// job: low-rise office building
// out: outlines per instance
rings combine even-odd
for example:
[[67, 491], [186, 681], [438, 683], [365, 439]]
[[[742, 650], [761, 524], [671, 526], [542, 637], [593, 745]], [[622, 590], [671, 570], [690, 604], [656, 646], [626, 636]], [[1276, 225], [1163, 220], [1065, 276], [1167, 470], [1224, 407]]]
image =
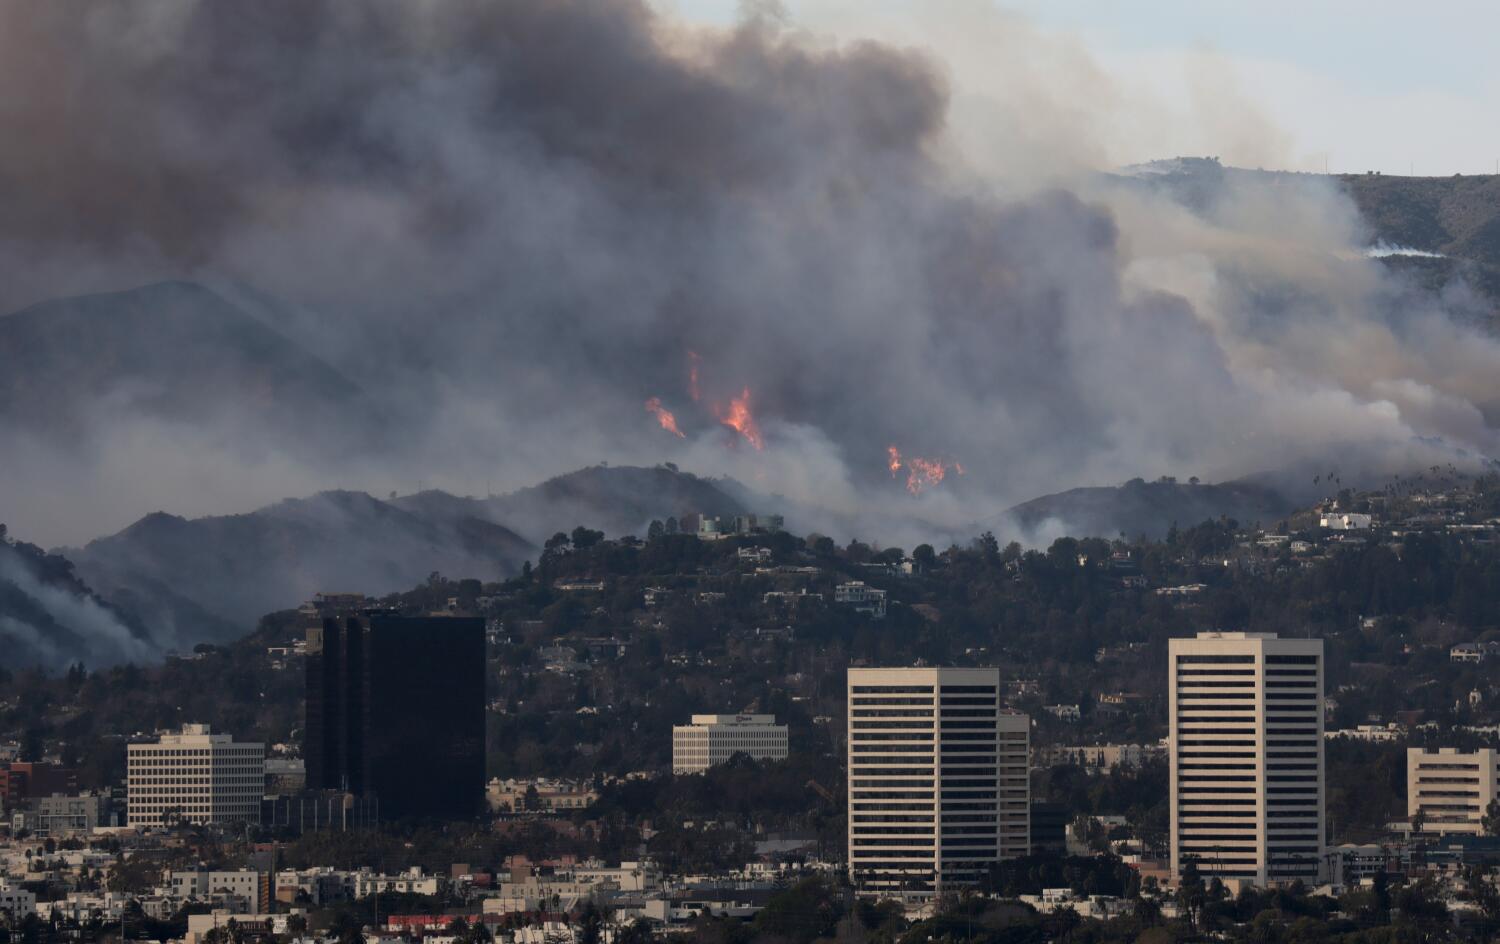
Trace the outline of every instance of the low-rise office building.
[[187, 724], [180, 733], [163, 735], [156, 742], [129, 745], [127, 766], [128, 824], [132, 826], [160, 826], [176, 821], [198, 824], [259, 823], [265, 781], [264, 744], [233, 741], [232, 736], [212, 733], [207, 725]]
[[774, 714], [746, 714], [742, 715], [693, 715], [690, 725], [673, 726], [673, 772], [677, 774], [701, 773], [718, 764], [724, 763], [736, 754], [744, 754], [756, 760], [782, 760], [788, 756], [788, 727], [776, 724]]
[[1500, 749], [1482, 749], [1471, 752], [1461, 752], [1454, 748], [1441, 748], [1435, 752], [1410, 747], [1407, 752], [1407, 783], [1408, 813], [1414, 828], [1419, 824], [1423, 832], [1446, 834], [1480, 834], [1484, 832], [1483, 817], [1490, 803], [1500, 795], [1496, 780], [1500, 775]]

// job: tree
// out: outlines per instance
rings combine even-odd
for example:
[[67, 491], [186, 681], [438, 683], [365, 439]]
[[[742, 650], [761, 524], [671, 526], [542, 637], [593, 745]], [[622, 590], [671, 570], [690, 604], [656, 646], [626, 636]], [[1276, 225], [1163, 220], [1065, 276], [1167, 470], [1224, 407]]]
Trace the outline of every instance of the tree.
[[771, 897], [762, 911], [755, 917], [754, 928], [758, 936], [785, 938], [797, 944], [808, 944], [815, 939], [832, 935], [843, 912], [841, 897], [831, 884], [821, 878], [809, 878]]
[[1494, 836], [1500, 836], [1500, 798], [1491, 799], [1484, 812], [1482, 819], [1482, 823], [1486, 834]]
[[1187, 916], [1190, 929], [1196, 931], [1202, 910], [1207, 900], [1206, 890], [1196, 860], [1190, 856], [1184, 859], [1179, 882], [1178, 901], [1183, 914]]
[[42, 762], [44, 753], [45, 745], [43, 732], [39, 727], [30, 726], [23, 733], [18, 756], [21, 761]]
[[912, 557], [914, 563], [920, 568], [924, 570], [930, 569], [936, 563], [936, 554], [932, 545], [924, 543], [919, 545], [913, 550]]
[[648, 920], [644, 918], [637, 918], [636, 920], [619, 931], [615, 936], [614, 940], [615, 944], [651, 944], [654, 939], [652, 928]]
[[662, 537], [665, 533], [665, 528], [663, 522], [658, 519], [653, 519], [648, 527], [647, 540], [656, 540]]
[[586, 904], [579, 918], [579, 927], [576, 938], [577, 944], [600, 944], [604, 923], [604, 916], [595, 903], [590, 899]]
[[580, 550], [595, 546], [604, 539], [603, 531], [591, 530], [581, 525], [574, 529], [571, 535], [571, 543], [575, 549]]

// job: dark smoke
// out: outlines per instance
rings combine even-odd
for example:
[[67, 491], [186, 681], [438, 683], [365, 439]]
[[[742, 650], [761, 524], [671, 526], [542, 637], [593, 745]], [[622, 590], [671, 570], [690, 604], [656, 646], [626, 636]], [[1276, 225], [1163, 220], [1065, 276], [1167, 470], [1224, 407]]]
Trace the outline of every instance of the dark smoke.
[[[685, 31], [632, 0], [158, 2], [126, 5], [65, 0], [0, 8], [0, 256], [6, 305], [178, 277], [210, 282], [360, 384], [389, 424], [372, 455], [253, 449], [269, 432], [254, 413], [206, 431], [127, 410], [102, 414], [88, 463], [75, 469], [29, 437], [8, 500], [68, 492], [67, 508], [36, 498], [32, 531], [53, 540], [88, 537], [159, 506], [184, 513], [239, 509], [314, 487], [511, 487], [593, 461], [674, 461], [817, 504], [846, 521], [911, 515], [955, 524], [1057, 488], [1168, 473], [1220, 478], [1335, 456], [1345, 471], [1494, 451], [1496, 348], [1402, 288], [1355, 250], [1363, 236], [1348, 204], [1318, 182], [1243, 182], [1195, 214], [1150, 193], [1088, 177], [996, 187], [953, 161], [948, 82], [931, 55], [869, 43], [822, 46], [760, 15], [727, 32]], [[884, 469], [889, 444], [911, 454], [962, 460], [968, 474], [914, 502]], [[769, 445], [757, 454], [717, 424], [711, 408], [747, 387]], [[1065, 108], [1038, 101], [1000, 147], [1034, 151]], [[651, 395], [676, 412], [687, 439], [667, 435], [641, 407]], [[701, 354], [704, 403], [688, 399], [687, 351]]]

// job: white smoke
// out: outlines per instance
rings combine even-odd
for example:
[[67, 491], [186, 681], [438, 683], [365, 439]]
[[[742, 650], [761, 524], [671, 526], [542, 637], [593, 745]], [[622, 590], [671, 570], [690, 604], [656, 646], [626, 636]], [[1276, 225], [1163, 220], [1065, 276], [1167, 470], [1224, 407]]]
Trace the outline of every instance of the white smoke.
[[0, 616], [0, 637], [8, 637], [9, 656], [0, 659], [0, 663], [13, 667], [23, 664], [27, 651], [43, 668], [58, 669], [77, 663], [94, 666], [133, 661], [144, 662], [159, 659], [162, 651], [150, 643], [139, 638], [112, 613], [93, 599], [44, 581], [10, 547], [0, 547], [0, 582], [11, 585], [10, 589], [25, 596], [71, 638], [60, 640], [47, 630], [12, 616]]

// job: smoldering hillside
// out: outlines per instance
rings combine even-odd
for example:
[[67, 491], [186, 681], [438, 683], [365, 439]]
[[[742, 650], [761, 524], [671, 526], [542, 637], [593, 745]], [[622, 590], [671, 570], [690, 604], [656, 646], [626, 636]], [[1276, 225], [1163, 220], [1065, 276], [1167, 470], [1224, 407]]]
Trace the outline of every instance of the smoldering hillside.
[[[1191, 205], [1135, 182], [1081, 172], [1008, 177], [994, 168], [1086, 165], [1088, 126], [1043, 133], [1078, 120], [1062, 89], [1010, 104], [1015, 118], [987, 143], [1031, 160], [960, 151], [940, 54], [864, 42], [831, 44], [761, 14], [728, 31], [688, 29], [631, 0], [472, 2], [167, 2], [126, 5], [64, 0], [0, 11], [0, 267], [4, 309], [176, 279], [205, 284], [256, 323], [204, 339], [143, 317], [132, 340], [161, 359], [149, 376], [111, 344], [78, 366], [75, 348], [32, 339], [37, 349], [68, 354], [0, 403], [5, 502], [15, 531], [49, 541], [84, 541], [159, 508], [182, 514], [239, 511], [324, 488], [506, 490], [604, 459], [723, 473], [888, 541], [908, 542], [927, 525], [951, 528], [1050, 490], [1168, 474], [1216, 479], [1335, 463], [1346, 480], [1437, 461], [1480, 461], [1494, 453], [1500, 346], [1451, 311], [1468, 303], [1461, 284], [1419, 289], [1362, 254], [1370, 234], [1352, 204], [1324, 179], [1278, 175], [1231, 177]], [[225, 354], [252, 333], [271, 362]], [[675, 415], [678, 437], [642, 407], [652, 397]], [[40, 422], [39, 389], [69, 425]], [[316, 396], [304, 410], [276, 395], [295, 388]]]

